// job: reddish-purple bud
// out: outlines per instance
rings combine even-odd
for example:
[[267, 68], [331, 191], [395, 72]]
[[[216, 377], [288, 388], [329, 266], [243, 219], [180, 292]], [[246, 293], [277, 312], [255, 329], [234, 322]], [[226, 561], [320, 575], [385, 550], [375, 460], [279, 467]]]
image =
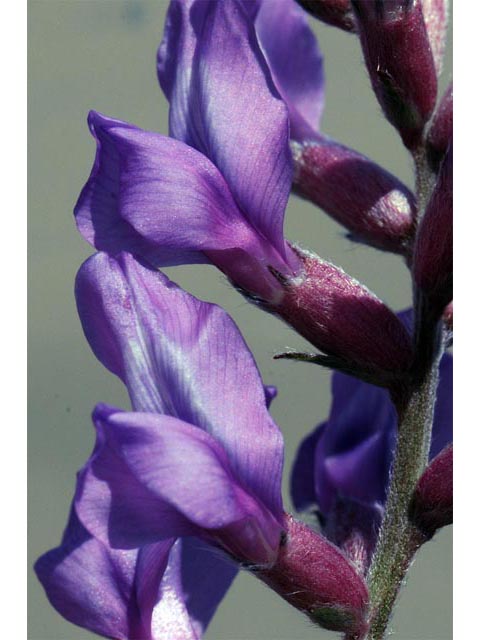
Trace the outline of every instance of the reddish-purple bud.
[[435, 65], [437, 76], [440, 76], [442, 69], [446, 43], [446, 39], [448, 24], [448, 0], [422, 0], [422, 7], [423, 15]]
[[453, 331], [453, 301], [446, 306], [446, 307], [443, 312], [443, 320], [447, 329], [451, 332]]
[[366, 629], [366, 617], [368, 601], [368, 591], [365, 583], [354, 567], [338, 548], [305, 525], [289, 515], [285, 515], [284, 524], [286, 532], [284, 543], [281, 547], [276, 564], [271, 569], [255, 572], [258, 577], [292, 605], [306, 614], [317, 624], [328, 629], [362, 637]]
[[416, 205], [414, 196], [397, 178], [364, 156], [351, 149], [326, 138], [318, 136], [313, 140], [302, 143], [292, 142], [291, 145], [295, 168], [294, 181], [294, 189], [297, 194], [312, 201], [351, 232], [353, 238], [380, 249], [404, 254], [414, 231], [413, 226]]
[[429, 538], [433, 536], [437, 529], [452, 523], [453, 519], [453, 448], [451, 444], [432, 460], [422, 475], [417, 485], [411, 505], [410, 514], [411, 521]]
[[431, 115], [435, 106], [437, 91], [437, 78], [434, 60], [424, 19], [420, 0], [385, 0], [381, 1], [363, 0], [352, 0], [357, 20], [357, 24], [366, 64], [374, 91], [387, 119], [398, 129], [404, 143], [409, 149], [413, 149], [419, 144], [425, 124]]
[[300, 5], [313, 16], [324, 23], [337, 27], [343, 30], [351, 32], [355, 30], [355, 23], [350, 0], [296, 0]]
[[435, 187], [418, 230], [414, 252], [413, 265], [413, 272], [415, 284], [422, 292], [428, 304], [430, 314], [434, 319], [438, 319], [453, 297], [453, 158], [453, 149], [450, 147], [443, 161]]
[[343, 370], [362, 377], [369, 376], [379, 384], [382, 379], [388, 387], [388, 381], [402, 376], [411, 364], [412, 350], [410, 337], [403, 325], [394, 313], [370, 291], [339, 268], [311, 253], [296, 249], [304, 268], [304, 276], [284, 282], [284, 294], [282, 300], [269, 309], [278, 315], [322, 352], [344, 363]]
[[430, 158], [434, 167], [437, 168], [452, 142], [453, 136], [453, 84], [451, 83], [444, 94], [434, 114], [427, 138], [428, 149]]

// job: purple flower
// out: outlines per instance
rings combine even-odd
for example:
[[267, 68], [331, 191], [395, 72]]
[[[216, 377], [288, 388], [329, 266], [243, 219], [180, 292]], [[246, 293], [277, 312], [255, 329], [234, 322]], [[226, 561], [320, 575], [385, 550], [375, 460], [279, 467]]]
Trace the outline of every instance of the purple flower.
[[[258, 4], [227, 0], [223, 2], [173, 1], [169, 9], [165, 37], [159, 53], [159, 77], [171, 104], [170, 129], [176, 141], [91, 112], [89, 122], [97, 143], [97, 154], [92, 173], [82, 192], [75, 211], [80, 232], [95, 246], [114, 254], [124, 248], [141, 255], [155, 266], [195, 261], [210, 261], [223, 270], [237, 287], [286, 320], [324, 353], [345, 359], [344, 346], [355, 340], [349, 333], [353, 321], [361, 338], [346, 366], [383, 380], [392, 374], [395, 379], [410, 362], [411, 350], [408, 337], [392, 312], [374, 296], [335, 267], [292, 247], [283, 238], [283, 219], [292, 177], [288, 130], [288, 110], [309, 121], [318, 117], [321, 95], [318, 72], [311, 86], [305, 80], [293, 86], [291, 80], [300, 71], [273, 72], [276, 83], [289, 83], [290, 98], [281, 101], [255, 32], [252, 15], [260, 32], [263, 19], [279, 19], [275, 3]], [[335, 335], [336, 326], [317, 303], [328, 295], [333, 304], [348, 320]], [[365, 354], [376, 351], [366, 339], [372, 329], [383, 336], [382, 353], [389, 353], [386, 374], [384, 357], [365, 358]], [[297, 32], [305, 34], [306, 26], [303, 11], [289, 2], [286, 15]], [[273, 42], [265, 36], [260, 43], [274, 52]], [[352, 317], [361, 306], [361, 323]], [[313, 51], [314, 41], [311, 33], [307, 50]]]
[[[323, 59], [314, 34], [308, 24], [306, 13], [292, 0], [247, 0], [241, 3], [253, 22], [256, 36], [249, 32], [249, 43], [234, 38], [227, 49], [218, 45], [217, 54], [221, 59], [216, 85], [201, 86], [194, 68], [200, 59], [203, 66], [212, 64], [204, 52], [205, 31], [195, 27], [201, 13], [201, 2], [193, 0], [173, 0], [170, 5], [164, 39], [158, 52], [158, 74], [161, 86], [170, 102], [170, 134], [205, 153], [222, 170], [212, 153], [212, 147], [205, 143], [207, 136], [200, 137], [191, 122], [204, 121], [197, 94], [200, 90], [212, 100], [212, 91], [217, 90], [222, 101], [222, 122], [228, 123], [228, 132], [214, 133], [215, 141], [223, 139], [226, 155], [239, 135], [251, 137], [263, 131], [268, 135], [268, 129], [256, 112], [250, 119], [248, 108], [240, 119], [236, 106], [251, 102], [251, 93], [245, 82], [236, 87], [235, 75], [229, 76], [224, 70], [237, 67], [236, 57], [243, 46], [250, 46], [255, 53], [249, 63], [257, 66], [257, 76], [261, 82], [270, 82], [269, 74], [288, 109], [289, 124], [295, 171], [292, 177], [297, 194], [312, 200], [340, 223], [348, 228], [354, 237], [382, 249], [404, 253], [412, 230], [412, 213], [415, 208], [415, 199], [408, 189], [392, 175], [362, 155], [318, 132], [324, 104], [324, 84]], [[209, 11], [229, 15], [223, 28], [242, 37], [239, 27], [246, 17], [235, 3], [211, 2]], [[244, 148], [249, 156], [251, 141], [247, 147], [237, 147], [233, 154], [238, 162]], [[217, 19], [216, 39], [221, 42], [223, 36]], [[260, 46], [264, 58], [258, 54], [256, 40]], [[237, 124], [242, 132], [232, 131]], [[268, 106], [261, 104], [262, 114]], [[250, 157], [244, 160], [250, 167]], [[267, 64], [270, 74], [264, 71]]]
[[[414, 195], [395, 177], [363, 155], [318, 131], [324, 106], [324, 84], [323, 61], [314, 33], [309, 27], [306, 15], [293, 0], [258, 0], [254, 5], [258, 11], [250, 10], [255, 22], [256, 33], [276, 86], [289, 110], [291, 145], [294, 163], [294, 189], [297, 194], [312, 201], [349, 230], [352, 238], [372, 245], [378, 248], [404, 254], [413, 232], [413, 215], [416, 207]], [[169, 40], [169, 33], [160, 51], [160, 59]], [[172, 102], [172, 113], [176, 106]]]
[[79, 230], [96, 248], [114, 253], [125, 249], [142, 255], [156, 266], [189, 262], [212, 262], [226, 273], [233, 282], [254, 295], [273, 301], [280, 295], [280, 285], [268, 268], [274, 269], [289, 279], [301, 273], [301, 261], [283, 238], [283, 219], [292, 181], [292, 167], [288, 136], [288, 112], [272, 82], [250, 20], [240, 4], [232, 0], [219, 3], [172, 3], [166, 29], [172, 41], [163, 61], [163, 84], [171, 98], [170, 126], [174, 140], [92, 112], [89, 117], [90, 128], [97, 142], [97, 154], [91, 175], [81, 194], [75, 210]]
[[251, 355], [232, 321], [218, 306], [200, 302], [179, 289], [157, 271], [139, 264], [129, 253], [113, 258], [101, 253], [86, 261], [77, 277], [76, 296], [85, 335], [100, 361], [126, 384], [135, 412], [127, 412], [99, 404], [92, 415], [98, 437], [92, 455], [79, 473], [70, 521], [60, 546], [41, 557], [35, 568], [53, 606], [67, 619], [107, 637], [186, 640], [199, 639], [241, 563], [293, 605], [327, 628], [353, 633], [364, 630], [368, 591], [362, 578], [342, 552], [324, 538], [284, 513], [280, 489], [284, 442], [266, 407], [275, 391], [263, 385]]
[[[376, 539], [376, 534], [382, 517], [396, 437], [396, 413], [386, 391], [340, 373], [334, 373], [332, 381], [333, 402], [328, 420], [317, 427], [301, 444], [291, 476], [291, 487], [294, 506], [300, 511], [313, 508], [318, 514], [325, 534], [361, 565], [366, 568]], [[452, 357], [446, 353], [442, 360], [440, 368], [440, 383], [435, 410], [430, 459], [438, 455], [452, 440]]]
[[268, 413], [265, 399], [273, 395], [270, 387], [265, 392], [257, 367], [234, 323], [220, 308], [199, 301], [177, 288], [164, 275], [140, 265], [128, 254], [115, 259], [99, 253], [85, 263], [78, 274], [76, 292], [78, 307], [85, 333], [99, 360], [126, 383], [135, 413], [128, 413], [99, 404], [93, 415], [98, 438], [90, 459], [79, 473], [72, 514], [61, 546], [42, 556], [35, 567], [53, 605], [70, 621], [112, 638], [198, 638], [238, 570], [231, 559], [258, 566], [271, 566], [278, 552], [283, 516], [281, 485], [284, 440]]

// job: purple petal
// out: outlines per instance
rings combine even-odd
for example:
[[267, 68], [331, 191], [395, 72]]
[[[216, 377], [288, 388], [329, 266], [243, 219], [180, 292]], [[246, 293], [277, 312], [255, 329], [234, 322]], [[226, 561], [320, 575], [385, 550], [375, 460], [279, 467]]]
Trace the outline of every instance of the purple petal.
[[[312, 476], [315, 484], [316, 503], [324, 517], [332, 509], [338, 496], [372, 505], [385, 503], [389, 472], [395, 446], [397, 422], [393, 406], [386, 391], [341, 373], [335, 373], [332, 378], [333, 403], [328, 421], [315, 429], [301, 444], [294, 467], [291, 482], [291, 489], [296, 507], [302, 510], [312, 505]], [[434, 457], [452, 441], [452, 357], [445, 353], [440, 366], [440, 379], [435, 409], [430, 459]], [[408, 322], [408, 314], [402, 314], [403, 321]]]
[[172, 255], [177, 264], [183, 261], [205, 261], [205, 257], [193, 256], [192, 252], [241, 248], [250, 251], [257, 243], [257, 235], [246, 221], [233, 200], [229, 189], [219, 172], [207, 158], [180, 142], [155, 133], [143, 131], [127, 123], [105, 117], [92, 111], [89, 115], [89, 124], [97, 143], [97, 154], [91, 175], [80, 196], [75, 212], [79, 229], [86, 239], [97, 247], [112, 252], [129, 249], [153, 260], [157, 265], [172, 264]]
[[102, 405], [98, 405], [93, 416], [97, 437], [96, 444], [92, 455], [78, 475], [75, 503], [79, 517], [88, 531], [105, 544], [114, 548], [134, 548], [183, 535], [190, 535], [197, 532], [196, 527], [171, 504], [146, 490], [142, 482], [136, 477], [120, 452], [116, 451], [111, 444], [108, 431], [105, 427], [105, 422], [119, 414], [118, 410]]
[[171, 537], [193, 534], [206, 536], [208, 540], [217, 543], [235, 557], [247, 562], [268, 563], [275, 557], [278, 548], [281, 526], [271, 513], [255, 498], [248, 494], [235, 478], [225, 451], [215, 439], [204, 431], [172, 417], [146, 413], [113, 413], [112, 409], [101, 406], [96, 411], [94, 417], [98, 433], [97, 443], [93, 456], [80, 475], [76, 499], [76, 509], [83, 524], [99, 539], [124, 548], [137, 547]]
[[204, 631], [212, 618], [219, 604], [238, 572], [238, 566], [226, 559], [198, 538], [186, 538], [181, 539], [177, 544], [181, 544], [182, 561], [181, 568], [181, 573], [183, 596], [187, 605], [190, 617], [199, 631]]
[[[46, 553], [36, 562], [35, 569], [38, 577], [43, 586], [52, 605], [64, 617], [71, 622], [103, 636], [127, 640], [140, 637], [146, 640], [159, 640], [164, 637], [151, 632], [152, 613], [159, 596], [159, 588], [173, 540], [166, 540], [151, 546], [144, 550], [114, 550], [91, 537], [72, 510], [67, 528], [60, 546]], [[138, 571], [137, 565], [141, 554], [148, 554], [148, 581], [145, 580], [145, 572]], [[181, 636], [182, 640], [196, 640], [196, 635]]]
[[126, 383], [135, 410], [159, 412], [171, 415], [207, 431], [221, 444], [227, 452], [233, 469], [244, 485], [276, 515], [282, 514], [281, 477], [283, 461], [283, 440], [266, 407], [264, 387], [252, 356], [233, 321], [219, 307], [199, 301], [174, 285], [163, 274], [143, 266], [126, 254], [115, 260], [104, 254], [97, 254], [84, 264], [77, 277], [76, 294], [79, 313], [87, 339], [95, 353], [105, 366], [118, 375]]
[[286, 257], [286, 249], [283, 237], [283, 218], [291, 184], [292, 170], [288, 139], [288, 121], [287, 110], [272, 82], [271, 76], [257, 41], [252, 22], [240, 3], [233, 0], [218, 2], [171, 2], [164, 40], [159, 48], [158, 67], [160, 82], [171, 102], [170, 127], [172, 136], [183, 141], [204, 153], [222, 173], [232, 192], [237, 203], [252, 225], [269, 240], [281, 256]]
[[278, 388], [272, 385], [265, 385], [264, 387], [265, 399], [267, 407], [269, 409], [271, 404], [278, 394]]
[[305, 131], [316, 132], [319, 127], [324, 105], [324, 84], [323, 61], [315, 35], [309, 26], [307, 15], [293, 0], [262, 0], [255, 22], [257, 35], [268, 62], [276, 86], [288, 107], [290, 120], [290, 135], [292, 139], [302, 138]]
[[[158, 598], [151, 619], [151, 625], [155, 640], [200, 640], [215, 611], [237, 573], [238, 568], [220, 555], [211, 547], [194, 538], [183, 538], [176, 541], [170, 552], [168, 564], [163, 575]], [[143, 587], [139, 592], [138, 598], [143, 603], [150, 600], [154, 595], [154, 591], [149, 590], [147, 578], [154, 577], [150, 569], [150, 559], [148, 550], [153, 549], [155, 545], [143, 549], [139, 567]]]
[[453, 357], [449, 354], [445, 354], [441, 361], [439, 371], [439, 384], [434, 414], [434, 420], [432, 432], [432, 439], [429, 457], [430, 461], [434, 458], [453, 441]]
[[315, 477], [315, 453], [318, 442], [325, 428], [327, 423], [322, 423], [310, 434], [303, 440], [299, 448], [292, 468], [291, 479], [291, 495], [294, 506], [297, 511], [303, 511], [316, 504]]
[[89, 115], [89, 126], [97, 145], [97, 151], [91, 174], [81, 193], [75, 209], [76, 222], [81, 235], [97, 249], [114, 254], [124, 250], [141, 255], [155, 264], [164, 265], [172, 265], [184, 263], [196, 263], [208, 261], [202, 253], [176, 248], [160, 247], [143, 236], [125, 219], [120, 216], [119, 207], [121, 172], [120, 153], [106, 131], [110, 128], [114, 129], [137, 130], [132, 126], [119, 120], [104, 117], [92, 111]]
[[69, 523], [60, 546], [45, 554], [36, 562], [35, 569], [50, 601], [57, 611], [69, 621], [98, 634], [121, 639], [141, 638], [147, 640], [199, 640], [238, 570], [236, 566], [224, 558], [210, 546], [197, 539], [166, 540], [159, 543], [128, 551], [112, 549], [90, 535], [72, 510]]

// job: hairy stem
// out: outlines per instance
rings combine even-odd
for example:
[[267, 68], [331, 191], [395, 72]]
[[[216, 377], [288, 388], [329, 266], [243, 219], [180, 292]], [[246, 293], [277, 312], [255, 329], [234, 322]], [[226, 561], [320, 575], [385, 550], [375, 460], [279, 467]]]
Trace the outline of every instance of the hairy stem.
[[368, 576], [371, 612], [369, 640], [381, 640], [384, 636], [395, 600], [411, 561], [422, 540], [422, 536], [409, 522], [408, 513], [410, 501], [417, 482], [428, 461], [435, 399], [438, 380], [438, 357], [420, 386], [408, 394], [408, 401], [399, 407], [399, 423], [396, 454], [391, 477], [384, 518], [376, 550]]
[[435, 176], [429, 164], [425, 145], [420, 145], [412, 154], [415, 165], [415, 173], [417, 205], [417, 225], [423, 215], [435, 183]]

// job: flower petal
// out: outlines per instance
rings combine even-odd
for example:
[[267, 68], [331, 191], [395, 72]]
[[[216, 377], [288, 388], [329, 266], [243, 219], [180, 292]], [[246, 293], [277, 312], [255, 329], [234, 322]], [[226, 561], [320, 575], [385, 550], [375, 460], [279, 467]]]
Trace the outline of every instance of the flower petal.
[[181, 545], [181, 575], [183, 596], [187, 605], [190, 617], [195, 628], [199, 630], [199, 634], [205, 630], [216, 610], [218, 605], [233, 581], [238, 572], [238, 566], [228, 560], [217, 552], [209, 545], [196, 538], [186, 537], [175, 543]]
[[[383, 504], [386, 496], [390, 466], [395, 445], [397, 420], [393, 406], [386, 391], [341, 373], [335, 373], [332, 378], [332, 390], [333, 400], [329, 419], [314, 430], [301, 444], [294, 464], [291, 482], [291, 491], [296, 509], [303, 510], [316, 503], [325, 517], [333, 507], [337, 496], [373, 505]], [[435, 408], [431, 447], [429, 456], [431, 460], [452, 441], [452, 357], [445, 353], [440, 364], [440, 380]], [[400, 313], [402, 321], [408, 324], [411, 316]], [[312, 475], [314, 479], [316, 501], [312, 496]]]
[[283, 461], [283, 441], [280, 432], [267, 411], [264, 388], [255, 362], [236, 326], [224, 311], [216, 306], [202, 302], [178, 288], [161, 273], [143, 266], [126, 253], [116, 260], [104, 254], [96, 254], [83, 265], [77, 277], [76, 294], [79, 313], [86, 336], [94, 352], [104, 365], [119, 376], [126, 383], [135, 410], [169, 414], [207, 431], [221, 444], [227, 452], [233, 469], [246, 488], [255, 495], [276, 515], [282, 514], [281, 477]]
[[82, 192], [75, 209], [78, 227], [86, 239], [97, 247], [114, 253], [124, 250], [134, 251], [158, 265], [205, 260], [198, 252], [206, 250], [222, 250], [234, 247], [248, 249], [257, 242], [257, 235], [247, 223], [233, 200], [228, 187], [219, 172], [207, 158], [180, 142], [155, 133], [144, 131], [127, 123], [112, 119], [92, 111], [89, 115], [89, 124], [97, 143], [97, 153], [91, 175]]
[[257, 36], [264, 52], [277, 88], [288, 107], [290, 120], [290, 135], [293, 140], [302, 137], [302, 130], [309, 129], [314, 132], [318, 130], [324, 105], [324, 83], [323, 60], [315, 35], [309, 26], [307, 15], [294, 0], [262, 0], [255, 21]]
[[[147, 550], [149, 561], [149, 576], [148, 585], [144, 584], [144, 578], [137, 570], [137, 563], [144, 550], [114, 550], [91, 536], [81, 523], [72, 508], [69, 522], [60, 546], [41, 556], [35, 566], [36, 573], [45, 590], [52, 605], [64, 617], [71, 622], [101, 635], [126, 640], [137, 638], [148, 640], [160, 640], [160, 636], [151, 633], [150, 623], [153, 606], [157, 599], [159, 586], [167, 564], [168, 556], [173, 540], [166, 540], [150, 546]], [[184, 635], [181, 640], [197, 640], [195, 635]], [[145, 595], [140, 600], [136, 596], [139, 588]], [[147, 589], [151, 596], [148, 604], [145, 596]]]
[[[183, 538], [177, 540], [171, 549], [167, 566], [163, 575], [157, 597], [154, 590], [150, 588], [152, 579], [155, 586], [155, 576], [151, 569], [151, 552], [157, 545], [142, 548], [137, 570], [141, 580], [141, 586], [137, 591], [141, 610], [151, 611], [150, 624], [154, 640], [200, 640], [215, 611], [231, 584], [238, 571], [237, 567], [219, 554], [210, 546], [195, 538]], [[149, 606], [153, 598], [155, 603], [152, 611]]]
[[169, 8], [168, 24], [158, 57], [159, 80], [171, 103], [170, 126], [171, 135], [203, 152], [222, 173], [232, 192], [237, 203], [252, 225], [269, 240], [281, 256], [285, 257], [286, 251], [283, 235], [283, 218], [291, 184], [292, 170], [288, 139], [288, 122], [287, 109], [273, 84], [270, 73], [257, 41], [252, 22], [240, 3], [233, 0], [218, 2], [183, 2], [174, 0]]
[[258, 500], [247, 493], [234, 477], [226, 452], [214, 438], [204, 431], [172, 417], [146, 413], [125, 413], [101, 406], [95, 410], [94, 419], [98, 433], [97, 444], [91, 459], [79, 476], [79, 485], [76, 496], [76, 508], [82, 522], [91, 533], [115, 547], [133, 548], [178, 535], [200, 535], [219, 545], [236, 558], [246, 562], [269, 563], [277, 553], [281, 530], [279, 522]]
[[60, 614], [71, 622], [99, 634], [120, 639], [165, 640], [199, 640], [236, 574], [238, 568], [200, 540], [193, 538], [169, 540], [129, 551], [113, 549], [91, 536], [78, 519], [73, 509], [61, 546], [44, 554], [36, 563], [35, 569], [51, 603]]
[[291, 479], [291, 495], [294, 506], [297, 511], [303, 511], [316, 504], [315, 479], [315, 452], [319, 439], [325, 428], [327, 423], [322, 423], [310, 434], [303, 440], [299, 448], [292, 468]]

